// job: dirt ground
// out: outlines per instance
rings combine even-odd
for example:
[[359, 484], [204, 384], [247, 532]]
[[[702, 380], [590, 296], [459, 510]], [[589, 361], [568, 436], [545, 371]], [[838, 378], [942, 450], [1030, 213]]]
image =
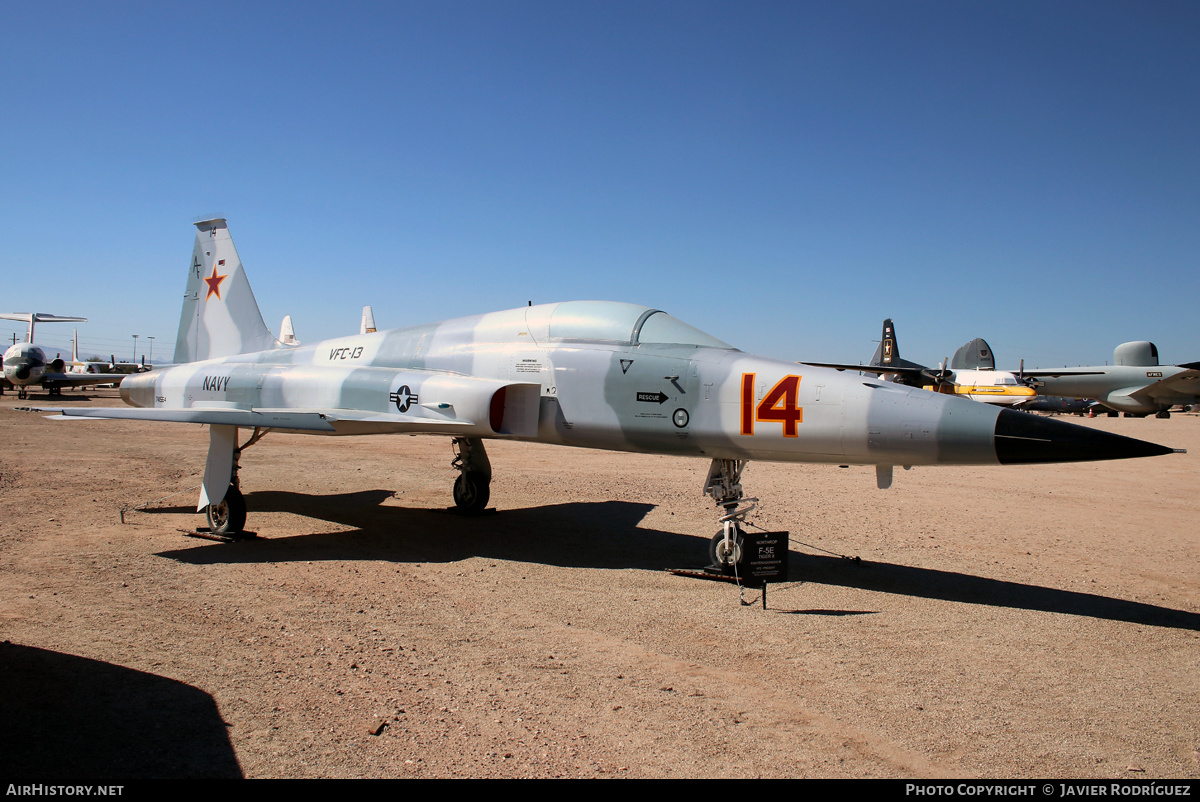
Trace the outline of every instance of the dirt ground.
[[[877, 490], [872, 469], [753, 463], [743, 477], [748, 493], [762, 500], [754, 524], [791, 533], [790, 582], [771, 586], [764, 611], [757, 591], [667, 573], [704, 564], [717, 515], [701, 491], [705, 461], [504, 443], [491, 444], [493, 513], [469, 519], [450, 513], [450, 442], [430, 437], [326, 438], [271, 434], [243, 455], [241, 477], [256, 540], [227, 544], [184, 536], [204, 521], [194, 511], [209, 436], [202, 426], [44, 419], [8, 393], [0, 408], [0, 774], [39, 779], [169, 777], [1054, 777], [1136, 779], [1200, 777], [1200, 544], [1196, 487], [1200, 418], [1097, 419], [1086, 424], [1192, 451], [1136, 461], [1056, 466], [898, 470], [891, 490]], [[88, 393], [96, 405], [118, 405], [114, 391]], [[169, 496], [145, 512], [120, 509]], [[89, 404], [69, 391], [64, 404]]]

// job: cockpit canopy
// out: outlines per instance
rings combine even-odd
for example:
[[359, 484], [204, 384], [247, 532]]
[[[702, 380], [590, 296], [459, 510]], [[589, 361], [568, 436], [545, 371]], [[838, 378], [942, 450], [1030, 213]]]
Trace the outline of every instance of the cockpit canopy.
[[640, 305], [607, 301], [573, 301], [557, 304], [549, 320], [549, 335], [552, 340], [601, 342], [636, 346], [644, 344], [672, 344], [729, 349], [733, 347], [661, 311]]

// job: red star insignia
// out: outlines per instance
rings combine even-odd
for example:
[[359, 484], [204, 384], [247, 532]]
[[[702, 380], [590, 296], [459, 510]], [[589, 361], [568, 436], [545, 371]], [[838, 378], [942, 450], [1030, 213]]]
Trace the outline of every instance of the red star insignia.
[[215, 294], [219, 300], [221, 300], [220, 291], [220, 285], [228, 275], [218, 275], [216, 266], [214, 266], [212, 276], [204, 279], [204, 282], [208, 284], [208, 291], [206, 297], [206, 301]]

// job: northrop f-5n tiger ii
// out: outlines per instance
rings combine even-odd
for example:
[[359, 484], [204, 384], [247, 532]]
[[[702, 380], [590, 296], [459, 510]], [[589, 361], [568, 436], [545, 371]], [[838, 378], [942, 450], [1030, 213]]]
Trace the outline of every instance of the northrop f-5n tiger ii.
[[[62, 415], [209, 424], [210, 444], [199, 502], [215, 532], [235, 535], [246, 523], [246, 506], [237, 473], [241, 452], [269, 431], [332, 435], [415, 433], [451, 437], [458, 475], [453, 488], [454, 504], [466, 511], [481, 511], [487, 504], [492, 473], [483, 443], [490, 439], [509, 439], [621, 451], [711, 459], [704, 489], [716, 502], [722, 526], [709, 547], [714, 563], [730, 568], [741, 561], [741, 523], [748, 511], [740, 479], [749, 460], [876, 465], [879, 486], [889, 485], [893, 466], [1040, 463], [1146, 457], [1173, 452], [1159, 445], [870, 378], [747, 354], [657, 309], [619, 302], [575, 301], [539, 305], [286, 348], [267, 330], [223, 218], [198, 222], [172, 367], [126, 377], [119, 390], [129, 408], [62, 410]], [[250, 430], [250, 437], [239, 445], [239, 430]]]

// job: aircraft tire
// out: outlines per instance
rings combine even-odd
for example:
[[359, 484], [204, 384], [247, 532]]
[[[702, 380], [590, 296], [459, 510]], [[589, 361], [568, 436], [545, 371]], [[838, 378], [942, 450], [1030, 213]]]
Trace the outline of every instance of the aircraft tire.
[[735, 567], [740, 569], [744, 560], [743, 543], [743, 531], [738, 527], [735, 532], [733, 549], [729, 549], [726, 544], [723, 530], [718, 532], [710, 541], [709, 555], [712, 566], [720, 569], [727, 573], [732, 573]]
[[227, 491], [225, 498], [217, 505], [209, 505], [206, 511], [210, 529], [214, 534], [231, 536], [242, 532], [246, 521], [246, 507], [244, 497], [236, 486], [231, 485]]
[[468, 471], [459, 475], [454, 484], [453, 496], [456, 507], [463, 512], [473, 514], [481, 513], [485, 510], [490, 497], [490, 483], [486, 476], [478, 472]]

